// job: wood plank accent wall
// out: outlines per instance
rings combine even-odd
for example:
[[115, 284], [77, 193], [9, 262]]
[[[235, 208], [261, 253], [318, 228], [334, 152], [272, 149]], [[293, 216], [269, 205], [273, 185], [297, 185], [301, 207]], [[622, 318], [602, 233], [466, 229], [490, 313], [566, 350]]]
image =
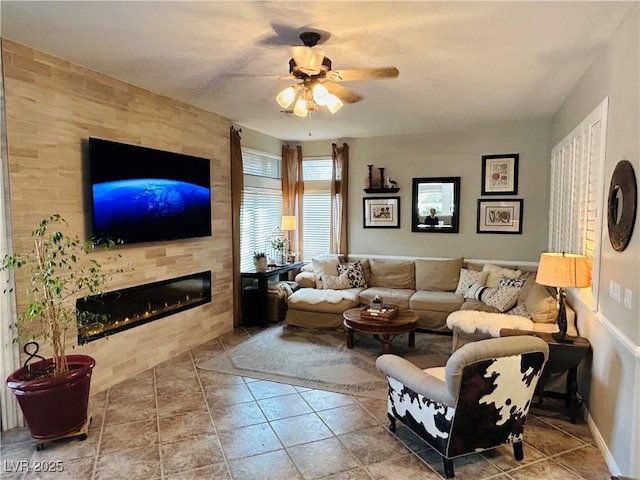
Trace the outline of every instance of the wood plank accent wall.
[[[90, 224], [88, 199], [85, 193], [87, 178], [87, 141], [89, 136], [208, 158], [211, 162], [212, 208], [212, 237], [132, 245], [119, 247], [120, 265], [132, 264], [134, 270], [115, 274], [109, 289], [123, 288], [207, 270], [212, 270], [212, 302], [111, 336], [74, 349], [72, 353], [86, 353], [97, 359], [91, 392], [100, 391], [232, 329], [231, 204], [229, 150], [229, 120], [197, 108], [142, 89], [22, 45], [2, 39], [7, 119], [7, 136], [14, 250], [18, 252], [30, 247], [30, 233], [41, 219], [53, 213], [60, 213], [70, 223], [69, 231], [87, 239]], [[17, 292], [25, 291], [27, 283], [24, 274], [17, 278]], [[18, 309], [26, 303], [17, 295]]]

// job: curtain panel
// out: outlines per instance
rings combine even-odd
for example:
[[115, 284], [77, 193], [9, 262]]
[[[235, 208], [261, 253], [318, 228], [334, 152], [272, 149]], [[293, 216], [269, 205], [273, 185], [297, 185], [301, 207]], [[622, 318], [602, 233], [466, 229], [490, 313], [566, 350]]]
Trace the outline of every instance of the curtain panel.
[[330, 239], [331, 243], [330, 247], [332, 253], [347, 255], [348, 241], [347, 233], [348, 227], [348, 169], [349, 147], [345, 142], [340, 148], [334, 143], [332, 146], [332, 169], [331, 192], [331, 222]]
[[243, 166], [241, 144], [240, 129], [236, 129], [232, 126], [230, 129], [230, 153], [231, 175], [232, 217], [232, 257], [233, 279], [233, 311], [234, 327], [240, 326], [242, 322], [241, 303], [240, 249], [241, 214], [242, 194], [244, 187], [243, 174]]
[[302, 227], [303, 174], [302, 163], [302, 149], [300, 145], [295, 148], [291, 148], [287, 145], [282, 145], [282, 185], [283, 207], [283, 215], [291, 215], [296, 217], [296, 230], [288, 232], [292, 252], [299, 252], [299, 258], [302, 258], [302, 244], [299, 240], [303, 236]]

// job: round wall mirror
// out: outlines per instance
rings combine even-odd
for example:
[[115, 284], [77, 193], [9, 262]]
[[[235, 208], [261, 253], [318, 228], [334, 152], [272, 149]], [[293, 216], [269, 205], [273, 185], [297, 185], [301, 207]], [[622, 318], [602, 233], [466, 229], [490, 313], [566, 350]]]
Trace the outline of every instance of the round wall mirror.
[[621, 160], [616, 166], [613, 173], [610, 185], [607, 204], [608, 206], [607, 219], [610, 242], [613, 248], [617, 251], [622, 251], [627, 247], [632, 235], [636, 217], [637, 199], [637, 187], [635, 175], [632, 164], [626, 160]]

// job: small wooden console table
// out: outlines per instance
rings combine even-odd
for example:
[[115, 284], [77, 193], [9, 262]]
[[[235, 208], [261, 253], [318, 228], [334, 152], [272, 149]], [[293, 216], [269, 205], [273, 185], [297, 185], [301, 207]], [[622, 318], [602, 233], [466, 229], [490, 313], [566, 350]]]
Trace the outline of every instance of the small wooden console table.
[[268, 283], [270, 279], [283, 280], [287, 280], [288, 276], [305, 265], [305, 262], [298, 262], [289, 264], [267, 268], [265, 272], [257, 272], [253, 270], [241, 272], [242, 304], [242, 324], [245, 326], [267, 326], [268, 322], [268, 308], [267, 301]]

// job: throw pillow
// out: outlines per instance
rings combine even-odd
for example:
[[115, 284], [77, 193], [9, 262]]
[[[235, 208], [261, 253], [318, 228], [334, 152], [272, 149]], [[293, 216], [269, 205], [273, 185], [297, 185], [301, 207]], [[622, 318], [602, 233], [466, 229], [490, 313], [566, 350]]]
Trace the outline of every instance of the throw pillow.
[[312, 259], [312, 263], [314, 271], [316, 278], [316, 289], [322, 289], [322, 281], [321, 277], [324, 275], [338, 276], [338, 272], [339, 258], [336, 256], [328, 257], [317, 257]]
[[520, 270], [515, 270], [501, 267], [496, 265], [490, 264], [485, 264], [482, 271], [488, 272], [488, 276], [485, 285], [489, 287], [497, 287], [502, 277], [506, 277], [516, 279], [520, 277], [522, 273]]
[[490, 295], [482, 299], [486, 304], [494, 307], [501, 312], [505, 312], [515, 306], [521, 289], [524, 283], [524, 279], [519, 280], [506, 277], [502, 277], [499, 282], [497, 289]]
[[556, 296], [551, 293], [547, 288], [537, 283], [534, 283], [531, 288], [524, 302], [524, 303], [534, 322], [539, 323], [556, 323], [558, 314], [557, 301]]
[[496, 291], [496, 288], [487, 287], [483, 285], [477, 284], [473, 284], [469, 288], [465, 294], [465, 298], [473, 299], [483, 301], [490, 296]]
[[506, 312], [505, 313], [512, 315], [521, 316], [526, 318], [531, 319], [531, 316], [527, 310], [525, 305], [523, 304], [516, 304], [516, 306], [515, 306]]
[[337, 276], [327, 275], [322, 275], [322, 288], [325, 289], [341, 290], [351, 288], [351, 284], [348, 275], [345, 273]]
[[488, 272], [483, 272], [471, 270], [464, 268], [460, 269], [460, 276], [458, 284], [454, 294], [460, 294], [465, 295], [471, 286], [475, 284], [477, 285], [484, 286], [486, 279], [488, 275]]
[[364, 271], [359, 261], [352, 264], [342, 264], [338, 265], [338, 270], [339, 274], [346, 274], [349, 279], [351, 287], [358, 288], [368, 288], [365, 278]]

